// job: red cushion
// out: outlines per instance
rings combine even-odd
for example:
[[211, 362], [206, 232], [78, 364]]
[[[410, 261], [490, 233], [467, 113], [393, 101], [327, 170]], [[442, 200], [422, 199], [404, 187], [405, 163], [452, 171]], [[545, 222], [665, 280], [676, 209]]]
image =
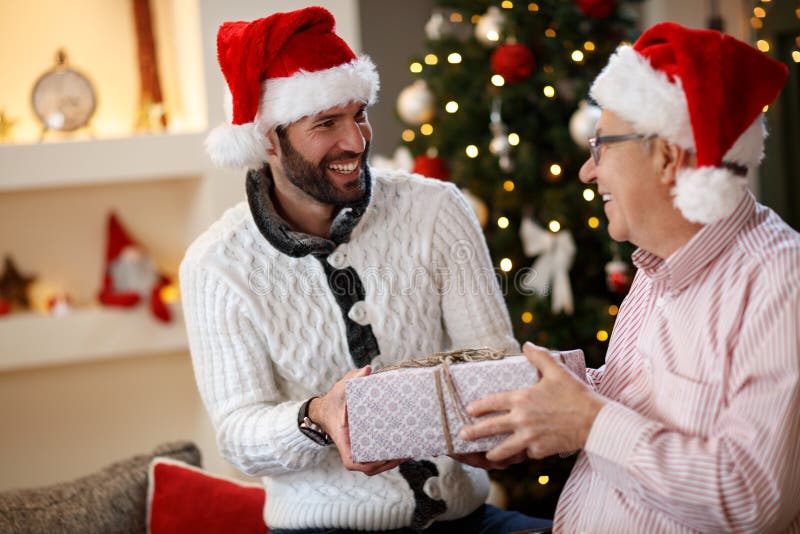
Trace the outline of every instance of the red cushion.
[[177, 461], [164, 458], [155, 458], [150, 464], [147, 514], [148, 531], [152, 534], [190, 532], [194, 534], [223, 532], [227, 534], [246, 533], [267, 533], [268, 529], [263, 520], [263, 509], [266, 495], [263, 486], [248, 484], [226, 478], [212, 475], [196, 467]]

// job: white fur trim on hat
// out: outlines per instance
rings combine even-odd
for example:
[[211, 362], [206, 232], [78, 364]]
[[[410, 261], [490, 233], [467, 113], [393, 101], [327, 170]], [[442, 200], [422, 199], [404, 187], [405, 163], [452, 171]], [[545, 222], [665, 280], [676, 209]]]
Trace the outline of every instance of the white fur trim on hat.
[[591, 97], [603, 108], [613, 112], [632, 124], [637, 132], [647, 135], [657, 135], [688, 149], [694, 149], [694, 140], [686, 97], [679, 78], [672, 84], [665, 73], [655, 70], [647, 59], [638, 53], [631, 46], [621, 46], [611, 57], [608, 64], [595, 79], [590, 91]]
[[710, 224], [730, 215], [739, 203], [745, 193], [747, 186], [745, 178], [737, 176], [726, 168], [706, 167], [679, 170], [676, 177], [676, 184], [672, 190], [674, 204], [686, 219], [692, 222], [704, 224]]
[[369, 105], [375, 103], [380, 84], [377, 70], [368, 56], [362, 56], [345, 64], [319, 71], [311, 72], [301, 71], [289, 77], [269, 79], [262, 83], [262, 96], [255, 122], [238, 125], [223, 124], [212, 130], [205, 141], [206, 148], [214, 164], [221, 167], [242, 168], [259, 168], [265, 163], [270, 145], [265, 133], [277, 126], [290, 124], [304, 117], [318, 113], [337, 106], [359, 101]]
[[253, 122], [239, 125], [223, 124], [211, 130], [205, 141], [205, 147], [215, 165], [219, 167], [240, 168], [259, 168], [264, 164], [270, 144], [265, 134], [260, 132]]
[[350, 62], [320, 71], [311, 72], [301, 71], [289, 77], [268, 79], [262, 86], [262, 96], [256, 121], [266, 132], [276, 126], [290, 124], [304, 117], [318, 113], [334, 107], [358, 101], [371, 105], [376, 101], [380, 82], [375, 66], [368, 56], [362, 56]]
[[763, 113], [760, 113], [751, 124], [737, 139], [733, 145], [725, 154], [722, 159], [725, 162], [730, 162], [739, 164], [752, 169], [756, 168], [760, 163], [764, 156], [764, 141], [767, 136], [767, 132], [766, 125]]

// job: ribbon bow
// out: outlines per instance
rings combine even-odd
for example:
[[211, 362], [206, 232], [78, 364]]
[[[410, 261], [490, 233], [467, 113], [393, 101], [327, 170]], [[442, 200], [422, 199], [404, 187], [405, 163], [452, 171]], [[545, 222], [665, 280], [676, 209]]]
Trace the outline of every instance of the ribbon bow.
[[528, 257], [539, 256], [533, 265], [532, 270], [522, 278], [521, 284], [524, 289], [534, 291], [541, 296], [546, 296], [552, 287], [551, 308], [553, 313], [565, 312], [570, 315], [574, 309], [572, 292], [568, 274], [572, 264], [576, 250], [574, 241], [571, 234], [568, 230], [552, 232], [543, 229], [532, 220], [527, 217], [522, 220], [520, 227], [520, 235], [523, 245], [524, 252]]

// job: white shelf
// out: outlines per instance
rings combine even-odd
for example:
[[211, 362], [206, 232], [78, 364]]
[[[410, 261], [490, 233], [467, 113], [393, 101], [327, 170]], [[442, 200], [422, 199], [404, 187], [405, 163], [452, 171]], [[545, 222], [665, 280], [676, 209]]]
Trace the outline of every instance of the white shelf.
[[162, 323], [151, 315], [147, 306], [143, 304], [131, 309], [123, 309], [99, 307], [74, 310], [62, 317], [52, 317], [34, 313], [22, 313], [0, 316], [0, 371], [30, 368], [51, 365], [157, 354], [188, 349], [188, 342], [179, 303], [170, 307], [174, 317], [171, 323]]
[[0, 145], [0, 192], [9, 191], [97, 184], [107, 185], [117, 182], [124, 182], [198, 177], [207, 169], [208, 159], [204, 152], [203, 143], [206, 133], [186, 133], [182, 134], [147, 134], [115, 139], [82, 140], [12, 145]]

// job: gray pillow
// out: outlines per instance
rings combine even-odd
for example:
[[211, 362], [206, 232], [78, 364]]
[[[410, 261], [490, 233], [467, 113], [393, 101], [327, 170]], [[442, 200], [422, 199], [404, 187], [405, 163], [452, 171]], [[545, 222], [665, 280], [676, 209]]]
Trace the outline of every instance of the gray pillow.
[[0, 492], [0, 533], [82, 533], [142, 533], [146, 531], [146, 508], [149, 464], [154, 457], [164, 457], [179, 460], [201, 468], [201, 455], [197, 446], [188, 440], [162, 444], [150, 454], [137, 455], [110, 465], [97, 472], [71, 481], [38, 488], [13, 490]]

